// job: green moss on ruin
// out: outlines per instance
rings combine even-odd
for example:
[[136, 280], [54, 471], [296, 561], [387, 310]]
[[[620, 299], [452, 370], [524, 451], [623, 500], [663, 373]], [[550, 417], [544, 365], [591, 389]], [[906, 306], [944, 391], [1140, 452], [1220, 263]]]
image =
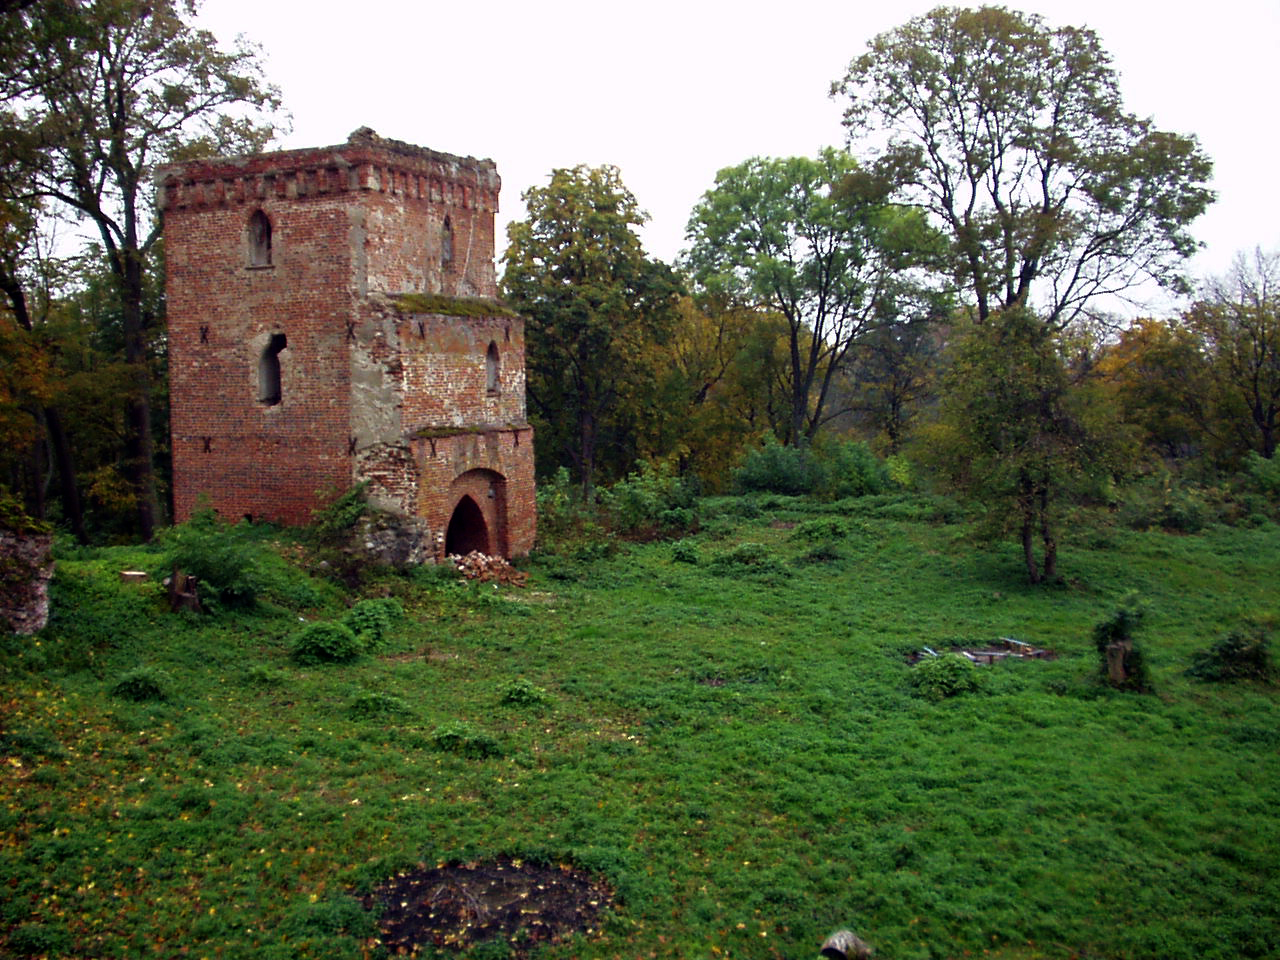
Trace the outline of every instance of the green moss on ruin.
[[396, 296], [394, 301], [400, 312], [408, 314], [431, 314], [451, 316], [517, 318], [518, 314], [500, 301], [495, 299], [474, 297], [452, 297], [440, 294], [428, 294], [413, 293]]

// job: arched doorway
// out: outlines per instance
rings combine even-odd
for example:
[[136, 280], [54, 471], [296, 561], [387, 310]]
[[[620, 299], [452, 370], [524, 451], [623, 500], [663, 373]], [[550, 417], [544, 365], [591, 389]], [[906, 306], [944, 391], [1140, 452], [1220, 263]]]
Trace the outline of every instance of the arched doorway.
[[456, 555], [463, 555], [476, 551], [487, 554], [491, 552], [489, 532], [483, 513], [479, 506], [471, 496], [465, 494], [459, 501], [448, 523], [445, 549], [447, 554]]

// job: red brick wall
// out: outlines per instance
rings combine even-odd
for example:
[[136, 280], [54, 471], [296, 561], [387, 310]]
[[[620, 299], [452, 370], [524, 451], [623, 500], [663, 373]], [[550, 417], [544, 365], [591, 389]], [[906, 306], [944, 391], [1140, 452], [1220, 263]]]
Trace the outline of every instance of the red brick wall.
[[[272, 267], [248, 267], [247, 221], [257, 204], [172, 208], [165, 212], [167, 262], [171, 406], [176, 517], [185, 519], [203, 494], [220, 513], [237, 518], [245, 514], [291, 524], [308, 523], [319, 488], [350, 484], [349, 427], [349, 365], [346, 355], [352, 264], [345, 238], [349, 217], [343, 200], [327, 197], [304, 203], [264, 200], [261, 206], [274, 223]], [[282, 400], [275, 406], [259, 401], [258, 361], [273, 333], [285, 334], [288, 346], [280, 353]]]
[[[413, 446], [421, 478], [417, 513], [443, 534], [460, 499], [469, 493], [485, 513], [491, 533], [497, 530], [497, 548], [509, 556], [522, 556], [532, 549], [536, 534], [536, 511], [532, 428], [522, 428], [417, 439]], [[495, 499], [505, 507], [505, 522], [497, 522], [492, 515]], [[488, 496], [490, 485], [499, 478], [502, 482], [493, 499]], [[443, 538], [438, 542], [442, 553]]]

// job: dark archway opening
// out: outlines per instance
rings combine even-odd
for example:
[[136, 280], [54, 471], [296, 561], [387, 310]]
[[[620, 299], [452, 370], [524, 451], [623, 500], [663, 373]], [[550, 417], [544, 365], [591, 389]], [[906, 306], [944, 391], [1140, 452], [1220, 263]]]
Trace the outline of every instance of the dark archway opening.
[[446, 536], [446, 553], [453, 555], [465, 555], [474, 551], [490, 553], [489, 537], [486, 522], [481, 509], [470, 496], [463, 496], [456, 506], [448, 525]]

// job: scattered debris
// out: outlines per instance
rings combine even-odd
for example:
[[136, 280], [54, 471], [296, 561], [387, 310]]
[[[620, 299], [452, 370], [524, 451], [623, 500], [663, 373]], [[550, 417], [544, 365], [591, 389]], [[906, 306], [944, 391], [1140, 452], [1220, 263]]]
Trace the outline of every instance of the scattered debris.
[[500, 940], [510, 943], [513, 956], [524, 956], [539, 943], [558, 942], [579, 931], [591, 935], [602, 912], [611, 905], [611, 890], [601, 881], [567, 865], [545, 865], [512, 858], [501, 858], [492, 861], [443, 864], [402, 872], [380, 884], [363, 900], [366, 908], [380, 907], [380, 941], [390, 954], [412, 954], [425, 947], [449, 947], [466, 954], [477, 944]]
[[447, 558], [466, 579], [523, 587], [527, 580], [527, 574], [517, 570], [503, 557], [487, 555], [478, 551], [473, 551], [463, 556], [450, 554]]
[[[952, 647], [951, 652], [956, 653], [977, 664], [989, 665], [1003, 659], [1028, 660], [1056, 659], [1056, 653], [1036, 647], [1028, 643], [1011, 638], [1000, 638], [981, 647]], [[914, 664], [926, 657], [937, 657], [940, 653], [925, 645], [921, 650], [911, 653], [908, 657], [908, 662]]]

